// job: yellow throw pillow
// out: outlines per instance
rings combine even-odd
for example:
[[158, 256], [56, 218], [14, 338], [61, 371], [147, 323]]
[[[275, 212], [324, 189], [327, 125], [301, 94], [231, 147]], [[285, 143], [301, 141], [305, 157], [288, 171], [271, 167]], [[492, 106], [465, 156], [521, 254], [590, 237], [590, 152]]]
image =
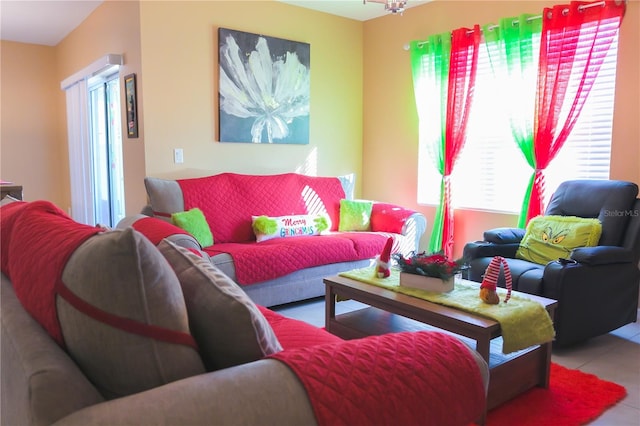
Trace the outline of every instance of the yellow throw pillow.
[[544, 264], [562, 258], [569, 258], [571, 252], [574, 248], [597, 246], [602, 230], [601, 222], [597, 219], [583, 218], [572, 216], [550, 216], [538, 216], [532, 219], [527, 226], [525, 235], [521, 241], [516, 254], [517, 258], [540, 264]]

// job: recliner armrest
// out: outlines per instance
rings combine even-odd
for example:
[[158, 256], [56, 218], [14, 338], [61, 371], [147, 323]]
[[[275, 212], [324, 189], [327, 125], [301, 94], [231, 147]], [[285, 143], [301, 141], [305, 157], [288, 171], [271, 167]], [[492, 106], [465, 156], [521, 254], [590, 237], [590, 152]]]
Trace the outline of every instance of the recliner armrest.
[[525, 234], [525, 230], [520, 228], [514, 228], [503, 227], [499, 228], [495, 228], [484, 232], [483, 237], [485, 241], [497, 244], [503, 244], [520, 243]]
[[612, 246], [598, 246], [594, 247], [583, 247], [574, 249], [569, 258], [577, 262], [593, 266], [599, 265], [612, 264], [629, 263], [633, 262], [633, 253], [629, 250], [622, 247]]
[[471, 242], [466, 244], [463, 250], [463, 257], [467, 262], [474, 259], [478, 258], [500, 256], [507, 258], [514, 258], [520, 243], [512, 243], [498, 244], [485, 241], [477, 241], [475, 242]]

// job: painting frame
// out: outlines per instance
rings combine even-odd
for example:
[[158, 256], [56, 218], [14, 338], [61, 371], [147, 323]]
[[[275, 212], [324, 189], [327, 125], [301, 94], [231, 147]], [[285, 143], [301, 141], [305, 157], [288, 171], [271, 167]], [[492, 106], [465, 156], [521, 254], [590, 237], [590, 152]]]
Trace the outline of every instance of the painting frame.
[[220, 142], [266, 144], [309, 144], [310, 74], [310, 43], [301, 42], [226, 28], [218, 28], [218, 134]]
[[138, 138], [138, 125], [137, 102], [136, 73], [132, 73], [124, 76], [126, 114], [127, 130], [127, 134], [128, 138]]

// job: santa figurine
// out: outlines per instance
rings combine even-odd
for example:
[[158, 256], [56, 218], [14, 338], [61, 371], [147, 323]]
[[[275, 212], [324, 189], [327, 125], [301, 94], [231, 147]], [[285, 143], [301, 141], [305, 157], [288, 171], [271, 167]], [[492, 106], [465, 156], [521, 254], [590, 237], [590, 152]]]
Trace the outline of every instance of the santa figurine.
[[380, 255], [376, 259], [375, 276], [378, 278], [386, 278], [390, 276], [390, 265], [391, 253], [393, 242], [393, 237], [389, 237]]

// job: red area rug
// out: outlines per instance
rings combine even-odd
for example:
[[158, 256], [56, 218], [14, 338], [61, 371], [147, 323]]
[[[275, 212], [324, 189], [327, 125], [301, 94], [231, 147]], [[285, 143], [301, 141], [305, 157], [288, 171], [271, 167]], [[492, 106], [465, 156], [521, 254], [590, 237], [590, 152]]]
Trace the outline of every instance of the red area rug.
[[597, 418], [608, 408], [614, 405], [626, 396], [625, 388], [617, 384], [599, 379], [597, 376], [570, 369], [551, 363], [550, 384], [549, 389], [535, 388], [488, 412], [487, 426], [574, 426], [583, 425]]

